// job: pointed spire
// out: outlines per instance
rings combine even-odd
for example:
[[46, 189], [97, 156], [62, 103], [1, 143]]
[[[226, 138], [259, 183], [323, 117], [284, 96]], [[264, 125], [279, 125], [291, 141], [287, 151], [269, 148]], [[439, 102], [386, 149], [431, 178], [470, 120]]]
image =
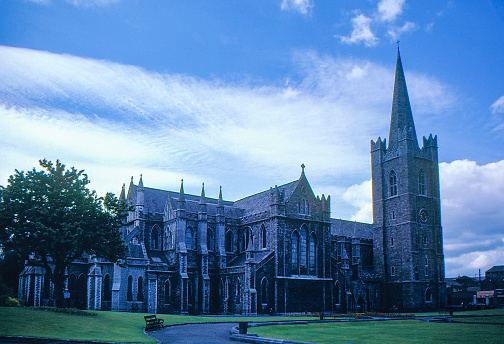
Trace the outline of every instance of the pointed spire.
[[200, 204], [206, 204], [205, 192], [204, 187], [204, 183], [202, 183], [202, 187], [200, 199]]
[[183, 179], [181, 179], [181, 184], [179, 193], [179, 197], [178, 201], [181, 202], [185, 202], [185, 198], [183, 184]]
[[223, 206], [222, 191], [222, 186], [220, 186], [218, 200], [218, 206], [222, 207]]
[[391, 115], [391, 120], [389, 136], [389, 147], [397, 147], [398, 143], [398, 138], [399, 132], [404, 130], [406, 128], [407, 132], [411, 127], [413, 141], [418, 145], [414, 123], [410, 104], [407, 89], [405, 78], [402, 65], [399, 49], [398, 47], [396, 66], [394, 86], [393, 99]]
[[143, 187], [143, 182], [142, 175], [141, 173], [139, 182], [138, 187], [144, 188]]
[[120, 197], [119, 195], [119, 200], [124, 202], [125, 200], [125, 183], [123, 183], [121, 190]]

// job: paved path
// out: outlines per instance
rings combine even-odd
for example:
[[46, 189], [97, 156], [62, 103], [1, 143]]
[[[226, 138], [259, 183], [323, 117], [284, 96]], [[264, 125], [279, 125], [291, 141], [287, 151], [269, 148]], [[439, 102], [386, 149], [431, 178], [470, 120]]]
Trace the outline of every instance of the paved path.
[[147, 332], [149, 336], [160, 341], [161, 343], [178, 344], [189, 344], [196, 343], [215, 344], [222, 343], [227, 344], [231, 343], [236, 344], [238, 343], [230, 340], [230, 331], [232, 327], [237, 326], [237, 323], [212, 323], [208, 324], [191, 324], [167, 327], [161, 330]]

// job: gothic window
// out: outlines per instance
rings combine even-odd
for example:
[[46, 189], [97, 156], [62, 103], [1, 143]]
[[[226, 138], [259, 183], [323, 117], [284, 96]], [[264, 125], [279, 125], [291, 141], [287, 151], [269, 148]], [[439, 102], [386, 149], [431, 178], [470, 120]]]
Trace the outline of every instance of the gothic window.
[[311, 275], [315, 275], [316, 271], [316, 238], [314, 234], [315, 233], [312, 233], [309, 238], [308, 252], [309, 270], [309, 274]]
[[261, 228], [261, 236], [262, 248], [266, 248], [267, 246], [267, 233], [264, 225], [262, 225]]
[[235, 303], [238, 304], [240, 304], [241, 300], [241, 292], [240, 279], [237, 279], [236, 282], [236, 299]]
[[160, 231], [157, 226], [154, 226], [151, 232], [151, 249], [158, 250], [161, 248]]
[[170, 304], [170, 297], [171, 287], [169, 279], [167, 279], [164, 284], [164, 303], [166, 304]]
[[430, 289], [431, 288], [427, 288], [425, 292], [425, 302], [432, 302], [432, 293]]
[[215, 248], [215, 240], [214, 231], [210, 228], [208, 228], [207, 233], [207, 246], [208, 250], [213, 251]]
[[418, 184], [419, 194], [422, 195], [426, 195], [425, 179], [425, 175], [422, 169], [419, 171], [418, 180]]
[[233, 247], [233, 235], [232, 231], [228, 231], [226, 234], [226, 239], [225, 243], [226, 251], [229, 252], [233, 252], [234, 248]]
[[143, 301], [143, 279], [140, 275], [140, 277], [138, 277], [137, 286], [137, 301]]
[[397, 178], [396, 174], [394, 170], [393, 169], [390, 173], [389, 180], [389, 188], [390, 196], [397, 196]]
[[268, 300], [267, 290], [268, 288], [268, 282], [267, 278], [263, 278], [261, 282], [261, 303], [263, 304], [267, 304]]
[[340, 286], [338, 281], [336, 281], [334, 285], [334, 303], [336, 304], [340, 304]]
[[395, 268], [393, 265], [391, 268], [391, 275], [394, 276], [395, 276]]
[[111, 301], [111, 290], [110, 275], [108, 274], [106, 274], [103, 280], [103, 301]]
[[428, 260], [427, 256], [425, 256], [425, 275], [428, 276], [429, 271]]
[[302, 225], [300, 232], [299, 251], [299, 255], [300, 267], [302, 271], [302, 274], [306, 274], [307, 262], [307, 231], [306, 226]]
[[185, 234], [186, 238], [186, 247], [188, 250], [192, 250], [195, 249], [195, 244], [193, 232], [191, 227], [187, 227], [186, 230]]
[[291, 257], [292, 273], [297, 275], [299, 272], [299, 242], [300, 240], [298, 231], [294, 231], [292, 235], [291, 242]]
[[133, 300], [132, 283], [132, 276], [130, 275], [127, 280], [127, 301], [131, 301]]

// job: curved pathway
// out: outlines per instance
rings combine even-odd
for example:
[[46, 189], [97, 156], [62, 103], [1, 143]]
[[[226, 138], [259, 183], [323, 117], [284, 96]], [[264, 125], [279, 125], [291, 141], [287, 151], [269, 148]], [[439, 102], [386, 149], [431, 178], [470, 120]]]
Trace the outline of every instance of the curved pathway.
[[232, 343], [236, 344], [237, 342], [230, 340], [230, 332], [233, 327], [238, 325], [236, 323], [208, 323], [204, 324], [189, 324], [166, 327], [160, 330], [148, 332], [146, 334], [162, 343], [179, 344], [189, 344], [196, 343], [215, 344], [222, 343], [227, 344]]

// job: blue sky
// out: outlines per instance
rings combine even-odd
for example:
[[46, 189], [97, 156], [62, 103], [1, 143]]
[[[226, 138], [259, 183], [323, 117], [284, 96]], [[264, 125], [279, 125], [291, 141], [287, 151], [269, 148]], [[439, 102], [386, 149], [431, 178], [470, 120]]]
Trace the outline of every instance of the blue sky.
[[474, 275], [504, 261], [504, 0], [443, 0], [431, 2], [406, 0], [256, 0], [252, 1], [10, 0], [0, 2], [0, 159], [0, 185], [17, 169], [26, 170], [36, 166], [40, 158], [59, 159], [65, 164], [86, 170], [99, 195], [109, 191], [119, 194], [121, 185], [142, 174], [145, 186], [177, 190], [182, 177], [186, 192], [198, 194], [204, 181], [207, 197], [217, 197], [220, 184], [226, 199], [234, 200], [299, 178], [301, 162], [316, 194], [331, 194], [333, 217], [371, 222], [371, 202], [369, 141], [387, 137], [398, 39], [418, 137], [438, 134], [444, 239], [447, 276]]

